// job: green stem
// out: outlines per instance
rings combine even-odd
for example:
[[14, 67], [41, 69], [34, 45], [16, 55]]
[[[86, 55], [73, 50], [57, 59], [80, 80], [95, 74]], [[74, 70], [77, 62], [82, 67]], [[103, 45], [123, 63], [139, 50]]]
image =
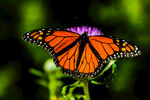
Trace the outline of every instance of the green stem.
[[110, 60], [110, 61], [107, 65], [102, 71], [99, 75], [102, 76], [106, 70], [107, 71], [116, 61], [117, 60]]
[[81, 81], [83, 85], [84, 95], [85, 93], [86, 100], [90, 100], [89, 90], [88, 85], [88, 81], [89, 80], [85, 79]]

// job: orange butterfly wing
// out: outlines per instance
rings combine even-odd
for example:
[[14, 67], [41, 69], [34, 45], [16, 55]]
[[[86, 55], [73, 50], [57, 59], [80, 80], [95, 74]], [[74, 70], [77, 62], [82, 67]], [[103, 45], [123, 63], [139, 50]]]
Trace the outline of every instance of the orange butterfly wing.
[[141, 52], [140, 51], [137, 47], [137, 46], [124, 40], [118, 39], [113, 38], [92, 36], [93, 37], [89, 37], [89, 40], [92, 45], [95, 49], [96, 51], [99, 55], [101, 59], [102, 59], [104, 63], [107, 63], [110, 59], [114, 59], [122, 57], [131, 57], [140, 55]]
[[102, 68], [103, 64], [101, 64], [101, 60], [97, 58], [97, 57], [90, 47], [88, 42], [87, 44], [86, 42], [86, 44], [83, 51], [80, 61], [78, 68], [79, 74], [80, 72], [80, 76], [81, 78], [84, 77], [94, 77], [98, 72], [99, 74], [99, 72]]
[[84, 47], [84, 48], [80, 61], [78, 68], [77, 67], [79, 74], [80, 72], [80, 78], [85, 77], [93, 77], [99, 73], [103, 68], [103, 63], [107, 63], [112, 59], [116, 59], [122, 57], [130, 57], [137, 56], [141, 54], [141, 52], [137, 47], [137, 46], [124, 40], [112, 38], [97, 36], [90, 36], [89, 38], [88, 36], [88, 41]]
[[65, 69], [67, 69], [71, 71], [72, 71], [76, 70], [76, 66], [79, 52], [79, 41], [75, 46], [70, 49], [62, 54], [62, 55], [57, 56], [58, 61], [60, 66], [64, 68], [64, 70], [63, 72], [67, 71]]
[[64, 72], [67, 70], [74, 71], [76, 69], [76, 65], [79, 52], [79, 35], [75, 33], [67, 31], [61, 31], [57, 30], [55, 31], [48, 29], [45, 29], [41, 30], [35, 30], [31, 32], [26, 33], [23, 37], [25, 40], [34, 44], [41, 46], [46, 49], [50, 52], [54, 59], [55, 64], [62, 67]]

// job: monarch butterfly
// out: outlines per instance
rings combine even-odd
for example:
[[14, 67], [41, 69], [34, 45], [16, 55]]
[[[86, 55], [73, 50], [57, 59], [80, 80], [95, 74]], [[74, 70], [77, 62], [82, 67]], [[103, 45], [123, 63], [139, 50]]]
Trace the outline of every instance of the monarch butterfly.
[[141, 54], [141, 52], [136, 45], [133, 44], [122, 39], [109, 37], [104, 37], [102, 32], [96, 28], [95, 27], [79, 26], [78, 27], [74, 27], [68, 28], [64, 30], [56, 29], [44, 29], [34, 30], [30, 32], [25, 33], [23, 37], [23, 39], [27, 41], [42, 47], [46, 49], [53, 56], [55, 64], [58, 66], [62, 67], [61, 71], [70, 75], [78, 78], [93, 77], [100, 73], [104, 67], [103, 66], [104, 63], [108, 63], [109, 60], [124, 57], [132, 57], [137, 56]]

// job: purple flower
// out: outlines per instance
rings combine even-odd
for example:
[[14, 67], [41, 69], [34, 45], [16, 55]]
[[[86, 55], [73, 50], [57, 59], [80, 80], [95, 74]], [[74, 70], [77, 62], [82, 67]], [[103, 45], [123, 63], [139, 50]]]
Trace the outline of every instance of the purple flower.
[[67, 28], [68, 31], [71, 31], [79, 34], [83, 34], [84, 32], [88, 32], [88, 36], [99, 35], [101, 35], [102, 37], [103, 34], [99, 29], [95, 27], [81, 26], [80, 27], [78, 26], [76, 27]]

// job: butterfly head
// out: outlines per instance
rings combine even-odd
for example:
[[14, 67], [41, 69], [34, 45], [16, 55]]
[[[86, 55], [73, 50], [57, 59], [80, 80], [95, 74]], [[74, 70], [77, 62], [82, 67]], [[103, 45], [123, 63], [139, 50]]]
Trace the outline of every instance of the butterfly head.
[[71, 31], [76, 33], [81, 34], [81, 35], [86, 33], [88, 35], [86, 36], [100, 35], [102, 36], [103, 34], [98, 28], [85, 26], [79, 26], [81, 27], [78, 26], [76, 27], [67, 28], [68, 31]]
[[83, 39], [88, 38], [88, 32], [85, 32], [81, 34], [81, 36]]

